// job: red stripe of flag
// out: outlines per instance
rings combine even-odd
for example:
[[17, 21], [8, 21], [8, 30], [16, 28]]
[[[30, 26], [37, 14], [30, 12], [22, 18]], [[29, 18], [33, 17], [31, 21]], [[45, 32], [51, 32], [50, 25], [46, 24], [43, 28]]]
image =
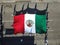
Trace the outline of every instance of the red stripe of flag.
[[24, 33], [24, 14], [20, 14], [16, 16], [14, 16], [14, 21], [13, 25], [14, 31], [15, 34], [20, 33]]

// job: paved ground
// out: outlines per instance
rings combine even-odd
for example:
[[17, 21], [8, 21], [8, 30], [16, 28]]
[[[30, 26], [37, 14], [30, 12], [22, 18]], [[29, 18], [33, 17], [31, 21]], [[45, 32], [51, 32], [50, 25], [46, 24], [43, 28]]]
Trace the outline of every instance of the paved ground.
[[[55, 3], [49, 3], [48, 13], [49, 12], [48, 16], [49, 14], [48, 18], [49, 16], [49, 20], [50, 22], [48, 24], [49, 28], [50, 27], [48, 31], [48, 44], [51, 45], [60, 45], [60, 3], [59, 3], [53, 2]], [[3, 13], [3, 18], [4, 28], [12, 28], [11, 25], [13, 21], [13, 11], [14, 3], [10, 3], [12, 4], [4, 4], [4, 7], [3, 10], [4, 8]], [[44, 35], [40, 35], [38, 33], [36, 37], [35, 35], [35, 43], [37, 43], [37, 45], [44, 45]], [[44, 9], [46, 7], [46, 3], [38, 3], [38, 4], [37, 8], [40, 9]], [[22, 2], [18, 2], [17, 4], [16, 2], [17, 6], [16, 10], [21, 10], [21, 8], [23, 4]], [[34, 3], [30, 3], [30, 7], [33, 8], [34, 8]], [[24, 1], [25, 6], [24, 10], [26, 7], [27, 3], [25, 2]]]

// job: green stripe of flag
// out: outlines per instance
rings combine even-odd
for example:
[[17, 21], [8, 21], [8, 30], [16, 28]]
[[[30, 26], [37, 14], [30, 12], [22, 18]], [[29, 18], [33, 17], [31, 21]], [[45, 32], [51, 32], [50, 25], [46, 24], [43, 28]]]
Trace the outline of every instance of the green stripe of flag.
[[46, 15], [37, 15], [36, 13], [36, 19], [35, 17], [36, 23], [35, 21], [36, 25], [35, 23], [36, 30], [36, 34], [37, 33], [41, 34], [46, 32], [47, 31], [46, 28]]

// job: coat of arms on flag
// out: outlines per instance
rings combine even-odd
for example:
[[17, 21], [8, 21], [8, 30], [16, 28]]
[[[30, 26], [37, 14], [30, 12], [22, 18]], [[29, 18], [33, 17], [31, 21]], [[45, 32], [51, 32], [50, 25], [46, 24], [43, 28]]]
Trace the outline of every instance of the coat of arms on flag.
[[27, 20], [26, 23], [26, 25], [29, 27], [33, 27], [31, 26], [35, 23], [31, 20]]

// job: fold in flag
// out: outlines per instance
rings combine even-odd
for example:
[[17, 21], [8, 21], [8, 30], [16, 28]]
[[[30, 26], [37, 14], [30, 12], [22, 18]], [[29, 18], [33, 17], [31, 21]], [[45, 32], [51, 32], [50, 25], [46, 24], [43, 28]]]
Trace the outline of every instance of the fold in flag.
[[41, 34], [46, 33], [47, 29], [46, 31], [46, 15], [42, 15], [34, 14], [19, 14], [21, 15], [14, 16], [14, 22], [13, 26], [15, 34], [16, 33], [37, 33]]

